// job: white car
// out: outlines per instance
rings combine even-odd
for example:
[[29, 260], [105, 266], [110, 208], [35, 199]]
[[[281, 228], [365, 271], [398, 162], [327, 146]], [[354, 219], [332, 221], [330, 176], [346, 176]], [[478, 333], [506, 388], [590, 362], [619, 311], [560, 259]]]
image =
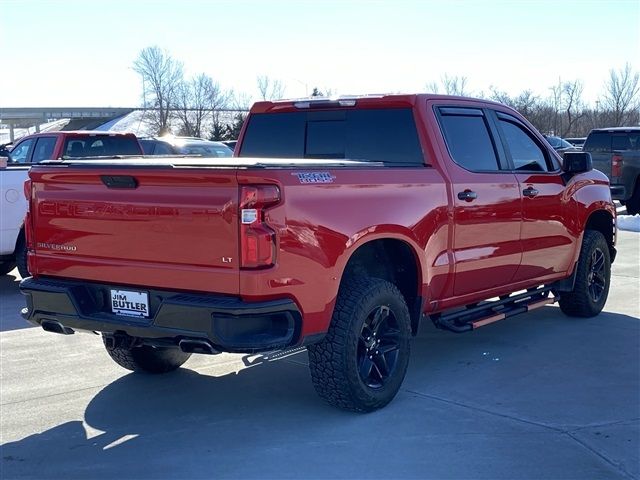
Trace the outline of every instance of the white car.
[[0, 160], [0, 275], [5, 275], [15, 268], [16, 263], [22, 264], [21, 273], [26, 273], [26, 262], [24, 244], [24, 236], [22, 229], [27, 203], [24, 194], [24, 183], [28, 176], [29, 165], [19, 164], [2, 167], [5, 161], [3, 156]]

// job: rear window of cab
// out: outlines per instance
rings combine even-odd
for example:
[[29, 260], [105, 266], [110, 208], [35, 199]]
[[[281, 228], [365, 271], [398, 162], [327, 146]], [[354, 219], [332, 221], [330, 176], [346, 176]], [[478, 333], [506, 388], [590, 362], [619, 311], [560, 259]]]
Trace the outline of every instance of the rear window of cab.
[[341, 159], [382, 162], [399, 165], [424, 165], [424, 158], [418, 136], [412, 109], [408, 108], [390, 108], [388, 109], [360, 109], [350, 110], [342, 109], [315, 111], [251, 114], [241, 147], [239, 157], [296, 158]]

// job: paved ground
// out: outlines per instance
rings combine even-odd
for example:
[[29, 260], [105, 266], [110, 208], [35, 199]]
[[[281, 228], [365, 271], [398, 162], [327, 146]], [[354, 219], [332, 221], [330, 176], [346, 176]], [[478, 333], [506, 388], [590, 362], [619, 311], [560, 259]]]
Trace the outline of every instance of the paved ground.
[[412, 361], [403, 387], [395, 401], [384, 410], [363, 416], [342, 412], [325, 405], [313, 392], [307, 368], [305, 351], [283, 358], [231, 355], [193, 357], [182, 370], [159, 378], [129, 374], [111, 362], [94, 335], [61, 336], [26, 327], [16, 312], [23, 306], [14, 277], [0, 279], [0, 401], [0, 478], [458, 478], [573, 478], [577, 479], [640, 478], [640, 271], [640, 234], [620, 232], [618, 261], [614, 264], [612, 290], [605, 312], [596, 318], [583, 320], [565, 318], [556, 307], [548, 307], [461, 336], [439, 331], [426, 324], [412, 346]]

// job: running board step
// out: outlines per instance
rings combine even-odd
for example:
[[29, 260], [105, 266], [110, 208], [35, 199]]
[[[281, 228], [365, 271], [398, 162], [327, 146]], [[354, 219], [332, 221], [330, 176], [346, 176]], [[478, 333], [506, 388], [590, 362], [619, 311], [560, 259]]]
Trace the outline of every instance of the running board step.
[[556, 302], [559, 298], [553, 294], [551, 287], [541, 287], [543, 288], [532, 289], [520, 294], [506, 297], [502, 297], [498, 300], [485, 302], [448, 313], [431, 315], [430, 317], [436, 327], [458, 333], [470, 331], [495, 322], [551, 304]]

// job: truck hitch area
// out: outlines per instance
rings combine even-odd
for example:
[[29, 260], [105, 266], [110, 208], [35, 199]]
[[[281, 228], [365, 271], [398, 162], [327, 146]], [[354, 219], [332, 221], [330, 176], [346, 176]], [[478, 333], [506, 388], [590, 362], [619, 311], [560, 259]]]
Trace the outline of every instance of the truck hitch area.
[[449, 312], [435, 314], [428, 316], [437, 328], [459, 333], [467, 332], [495, 322], [551, 304], [556, 302], [559, 298], [552, 290], [553, 286], [544, 286], [529, 289], [523, 292], [502, 296], [495, 300], [484, 301], [477, 304], [467, 305], [466, 307]]
[[176, 339], [162, 339], [140, 338], [134, 337], [122, 332], [114, 332], [116, 333], [103, 334], [105, 345], [109, 348], [130, 348], [143, 345], [158, 347], [177, 347], [185, 353], [209, 354], [211, 355], [221, 353], [218, 349], [214, 347], [212, 343], [205, 339], [199, 338], [182, 338], [176, 341]]

